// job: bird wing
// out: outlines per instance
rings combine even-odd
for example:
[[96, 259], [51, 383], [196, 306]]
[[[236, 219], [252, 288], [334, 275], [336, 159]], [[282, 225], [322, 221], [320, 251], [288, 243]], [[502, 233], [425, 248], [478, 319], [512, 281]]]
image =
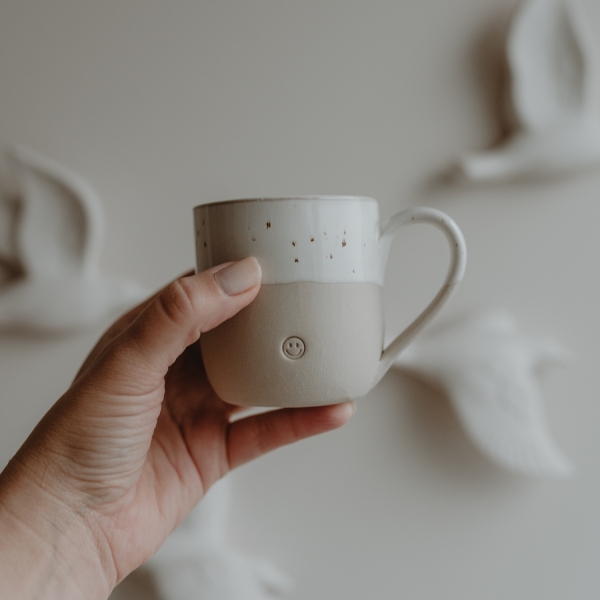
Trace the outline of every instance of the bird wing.
[[288, 597], [293, 590], [293, 581], [268, 560], [244, 553], [228, 545], [209, 545], [202, 547], [188, 545], [184, 542], [173, 544], [170, 538], [164, 543], [169, 545], [167, 550], [162, 547], [136, 573], [150, 577], [160, 598], [166, 600], [189, 600], [194, 597], [209, 600], [269, 600]]
[[27, 276], [49, 278], [75, 273], [85, 275], [95, 270], [103, 242], [104, 218], [101, 201], [92, 186], [77, 174], [30, 150], [19, 147], [12, 154], [15, 165], [21, 205], [16, 241], [18, 257]]
[[564, 361], [566, 353], [559, 345], [550, 340], [529, 338], [520, 333], [511, 317], [501, 312], [489, 312], [473, 318], [463, 319], [424, 340], [417, 342], [411, 352], [396, 364], [443, 389], [450, 399], [459, 419], [472, 440], [490, 459], [511, 470], [531, 475], [564, 476], [570, 472], [571, 466], [550, 435], [541, 393], [536, 374], [541, 367]]
[[595, 83], [595, 70], [591, 64], [593, 55], [591, 41], [572, 3], [567, 0], [526, 0], [521, 6], [509, 32], [507, 48], [507, 56], [512, 78], [511, 93], [513, 108], [522, 127], [533, 131], [546, 128], [566, 117], [591, 109], [594, 103]]

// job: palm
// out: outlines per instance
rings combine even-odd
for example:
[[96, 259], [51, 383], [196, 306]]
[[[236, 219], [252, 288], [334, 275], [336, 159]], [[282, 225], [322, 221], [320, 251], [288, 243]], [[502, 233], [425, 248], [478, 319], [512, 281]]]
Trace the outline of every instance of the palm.
[[[169, 489], [169, 502], [176, 496], [185, 504], [186, 513], [204, 494], [209, 487], [230, 470], [228, 455], [228, 431], [231, 415], [241, 408], [226, 403], [217, 396], [207, 378], [198, 345], [188, 347], [168, 372], [165, 382], [164, 402], [159, 416], [148, 456], [153, 468], [152, 475], [156, 478], [157, 492], [157, 502], [161, 504], [161, 490]], [[190, 481], [196, 482], [190, 489]], [[190, 491], [194, 495], [189, 499]], [[162, 506], [166, 511], [169, 506]]]
[[[240, 408], [229, 405], [218, 398], [208, 382], [197, 346], [192, 346], [185, 351], [170, 369], [165, 379], [164, 398], [162, 388], [153, 392], [156, 401], [162, 403], [150, 445], [140, 473], [131, 473], [133, 484], [112, 507], [108, 514], [99, 507], [113, 553], [119, 553], [119, 548], [123, 549], [116, 562], [127, 566], [123, 572], [128, 572], [143, 562], [159, 547], [166, 537], [202, 497], [207, 489], [229, 470], [227, 444], [227, 432], [230, 415]], [[138, 532], [135, 537], [130, 536], [131, 531]]]

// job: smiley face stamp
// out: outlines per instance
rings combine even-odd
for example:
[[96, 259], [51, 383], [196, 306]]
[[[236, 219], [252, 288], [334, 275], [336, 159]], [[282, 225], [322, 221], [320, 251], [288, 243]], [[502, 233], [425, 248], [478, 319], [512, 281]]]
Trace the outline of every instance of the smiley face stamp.
[[302, 339], [298, 337], [293, 336], [286, 339], [283, 344], [282, 349], [285, 356], [290, 359], [294, 360], [298, 359], [302, 357], [305, 351], [305, 345]]

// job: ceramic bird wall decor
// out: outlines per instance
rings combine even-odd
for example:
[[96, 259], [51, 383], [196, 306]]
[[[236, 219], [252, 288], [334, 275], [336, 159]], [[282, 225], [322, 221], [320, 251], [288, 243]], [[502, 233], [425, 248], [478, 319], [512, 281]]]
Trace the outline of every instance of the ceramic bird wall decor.
[[[293, 584], [290, 578], [266, 559], [244, 553], [227, 541], [227, 528], [232, 497], [232, 484], [229, 476], [214, 485], [202, 501], [170, 536], [156, 554], [129, 577], [114, 593], [111, 600], [235, 600], [273, 600], [289, 596], [293, 589]], [[150, 586], [142, 595], [136, 591], [136, 582], [149, 580]]]
[[506, 95], [510, 104], [507, 108], [515, 125], [513, 134], [505, 143], [488, 151], [464, 155], [459, 162], [459, 169], [467, 178], [479, 181], [551, 176], [564, 174], [600, 164], [600, 118], [598, 102], [598, 62], [593, 41], [585, 26], [578, 7], [573, 0], [525, 0], [517, 12], [510, 29], [507, 41], [506, 52], [510, 76], [510, 89]]
[[487, 457], [510, 471], [533, 476], [563, 477], [572, 473], [572, 467], [550, 435], [538, 379], [539, 373], [547, 367], [566, 364], [571, 354], [552, 339], [528, 336], [520, 332], [514, 318], [503, 310], [490, 310], [451, 322], [416, 340], [396, 361], [396, 367], [443, 390], [453, 406], [460, 422], [471, 439]]
[[99, 260], [104, 240], [104, 218], [101, 201], [94, 189], [79, 175], [30, 150], [19, 148], [11, 152], [9, 173], [13, 181], [11, 192], [5, 191], [11, 187], [4, 181], [4, 192], [0, 198], [0, 330], [24, 330], [42, 334], [68, 332], [92, 325], [112, 314], [117, 314], [145, 297], [148, 292], [128, 278], [105, 274], [100, 269]]

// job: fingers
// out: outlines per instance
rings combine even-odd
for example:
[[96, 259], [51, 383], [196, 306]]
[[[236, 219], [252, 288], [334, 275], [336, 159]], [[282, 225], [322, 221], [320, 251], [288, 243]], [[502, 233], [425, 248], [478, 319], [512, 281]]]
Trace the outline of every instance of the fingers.
[[149, 303], [122, 334], [113, 340], [107, 349], [106, 362], [117, 379], [130, 379], [133, 371], [137, 380], [148, 384], [161, 382], [169, 368], [187, 347], [199, 339], [201, 333], [217, 326], [246, 306], [255, 298], [260, 286], [261, 270], [257, 260], [250, 257], [237, 262], [218, 266], [199, 274], [179, 279], [168, 286]]
[[228, 445], [229, 468], [233, 469], [270, 451], [306, 438], [341, 427], [347, 422], [355, 411], [355, 406], [351, 401], [342, 404], [326, 406], [277, 410], [247, 417], [234, 422], [229, 426]]

